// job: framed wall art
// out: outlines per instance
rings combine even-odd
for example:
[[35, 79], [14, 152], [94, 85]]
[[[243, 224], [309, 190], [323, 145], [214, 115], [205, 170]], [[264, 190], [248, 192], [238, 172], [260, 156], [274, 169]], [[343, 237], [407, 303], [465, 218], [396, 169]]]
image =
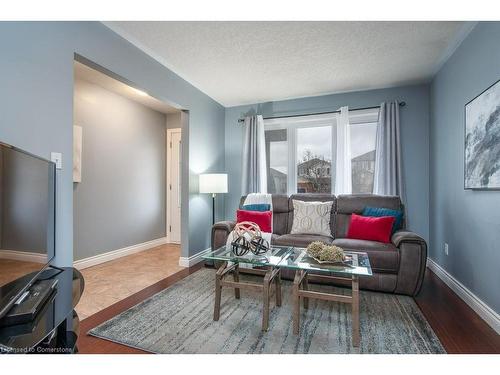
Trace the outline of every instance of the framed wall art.
[[500, 190], [500, 80], [499, 80], [465, 105], [465, 149], [464, 172], [464, 186], [466, 189]]

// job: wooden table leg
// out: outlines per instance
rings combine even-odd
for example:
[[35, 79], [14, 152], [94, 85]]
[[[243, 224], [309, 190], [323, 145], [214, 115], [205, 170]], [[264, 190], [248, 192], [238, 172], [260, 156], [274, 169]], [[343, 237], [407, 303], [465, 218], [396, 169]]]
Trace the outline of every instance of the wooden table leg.
[[276, 276], [275, 275], [275, 280], [276, 298], [276, 306], [280, 307], [282, 305], [282, 301], [281, 282], [281, 271], [280, 270]]
[[[233, 274], [233, 279], [235, 282], [239, 282], [239, 264], [237, 264], [234, 269]], [[234, 289], [235, 297], [236, 299], [240, 299], [240, 288], [236, 288]]]
[[266, 331], [268, 330], [269, 322], [269, 318], [270, 290], [270, 286], [273, 269], [271, 267], [266, 273], [264, 277], [263, 284], [263, 310], [262, 327], [262, 331]]
[[352, 277], [352, 343], [354, 347], [359, 347], [360, 341], [360, 333], [359, 310], [359, 283], [358, 276], [354, 275]]
[[300, 303], [299, 292], [300, 286], [302, 279], [302, 273], [305, 271], [299, 270], [301, 271], [296, 271], [293, 286], [293, 333], [299, 335], [300, 315]]
[[[308, 290], [308, 278], [307, 274], [306, 274], [303, 279], [303, 283], [302, 284], [303, 290]], [[309, 303], [309, 298], [305, 297], [303, 297], [303, 303], [304, 309], [308, 309]]]
[[223, 273], [227, 265], [227, 262], [224, 262], [221, 266], [216, 273], [215, 282], [215, 294], [214, 313], [213, 320], [218, 322], [220, 315], [221, 292], [222, 288], [221, 281]]

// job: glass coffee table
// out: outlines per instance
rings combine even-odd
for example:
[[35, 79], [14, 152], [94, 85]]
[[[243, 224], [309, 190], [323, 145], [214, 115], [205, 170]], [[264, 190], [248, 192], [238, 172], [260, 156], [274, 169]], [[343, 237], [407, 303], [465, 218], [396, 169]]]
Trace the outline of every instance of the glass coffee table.
[[[270, 294], [271, 285], [274, 280], [276, 292], [276, 306], [281, 306], [281, 278], [279, 265], [285, 257], [293, 251], [292, 247], [273, 246], [265, 253], [260, 255], [256, 255], [250, 252], [242, 256], [238, 256], [233, 253], [230, 246], [224, 246], [203, 256], [204, 259], [222, 262], [216, 273], [215, 284], [215, 298], [213, 319], [218, 322], [220, 315], [221, 293], [223, 286], [227, 287], [234, 288], [236, 300], [240, 298], [240, 289], [256, 289], [262, 292], [263, 306], [262, 330], [267, 332], [269, 324], [269, 316]], [[239, 279], [239, 272], [240, 264], [244, 264], [256, 266], [259, 268], [246, 268], [245, 272], [264, 276], [262, 283], [242, 282]], [[232, 272], [233, 276], [233, 280], [229, 280], [225, 277]]]
[[[362, 252], [353, 252], [345, 251], [348, 260], [342, 264], [320, 263], [307, 255], [306, 249], [298, 248], [294, 248], [286, 254], [278, 265], [279, 268], [286, 268], [295, 270], [295, 277], [293, 285], [293, 329], [295, 334], [299, 334], [300, 318], [300, 299], [303, 299], [304, 310], [308, 308], [309, 298], [352, 304], [352, 343], [354, 347], [359, 347], [360, 340], [359, 319], [359, 276], [371, 276], [372, 272], [369, 260], [367, 254]], [[310, 291], [308, 285], [308, 278], [309, 274], [313, 274], [315, 279], [338, 280], [350, 281], [352, 290], [352, 295], [343, 295], [324, 292]]]

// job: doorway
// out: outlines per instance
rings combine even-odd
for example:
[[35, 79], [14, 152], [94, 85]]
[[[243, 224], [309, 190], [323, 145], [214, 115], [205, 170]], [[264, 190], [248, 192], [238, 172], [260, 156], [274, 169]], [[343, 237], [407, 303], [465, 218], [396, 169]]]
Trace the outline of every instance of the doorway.
[[[74, 266], [80, 269], [86, 280], [86, 287], [77, 309], [81, 320], [121, 300], [182, 270], [179, 261], [181, 254], [181, 201], [182, 195], [179, 177], [183, 169], [181, 157], [181, 109], [166, 102], [153, 97], [130, 82], [84, 59], [77, 58], [74, 67], [74, 133], [75, 137], [74, 160], [80, 161], [73, 183]], [[170, 183], [172, 188], [171, 204], [165, 204]], [[169, 133], [173, 133], [172, 150], [165, 141]], [[176, 209], [168, 219], [170, 206]], [[170, 236], [170, 226], [175, 236]], [[174, 177], [172, 184], [169, 175]], [[179, 122], [168, 120], [176, 118]]]
[[166, 230], [168, 243], [180, 244], [181, 240], [181, 174], [182, 156], [181, 128], [175, 128], [173, 129], [167, 129], [167, 200], [166, 198], [167, 204], [166, 210], [167, 214], [167, 226]]

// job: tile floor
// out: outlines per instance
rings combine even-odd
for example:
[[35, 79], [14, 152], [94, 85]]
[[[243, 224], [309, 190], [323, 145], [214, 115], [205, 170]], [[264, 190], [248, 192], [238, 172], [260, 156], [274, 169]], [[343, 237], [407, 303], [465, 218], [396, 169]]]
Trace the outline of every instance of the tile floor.
[[81, 320], [86, 318], [107, 307], [155, 283], [183, 269], [178, 263], [180, 255], [180, 245], [167, 244], [108, 262], [84, 269], [81, 271], [85, 279], [85, 290], [76, 310]]

